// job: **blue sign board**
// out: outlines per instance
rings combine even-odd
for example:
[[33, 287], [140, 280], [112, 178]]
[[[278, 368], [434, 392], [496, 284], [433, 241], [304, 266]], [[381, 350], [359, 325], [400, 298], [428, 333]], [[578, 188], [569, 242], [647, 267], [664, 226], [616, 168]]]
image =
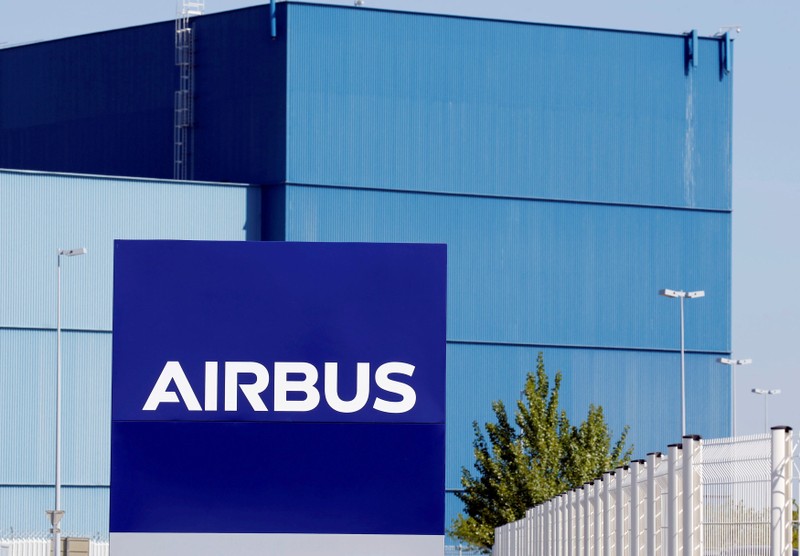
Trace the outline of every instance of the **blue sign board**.
[[444, 458], [446, 253], [443, 245], [164, 241], [116, 241], [115, 272], [112, 405], [111, 541], [115, 556], [131, 554], [318, 554], [441, 554], [444, 528]]

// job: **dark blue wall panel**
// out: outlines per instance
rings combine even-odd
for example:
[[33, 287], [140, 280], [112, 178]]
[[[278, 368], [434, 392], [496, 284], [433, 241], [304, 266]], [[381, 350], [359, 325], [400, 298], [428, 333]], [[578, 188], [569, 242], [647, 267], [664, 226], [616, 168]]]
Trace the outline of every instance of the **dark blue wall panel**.
[[173, 98], [176, 82], [174, 59], [174, 25], [165, 23], [0, 50], [0, 167], [82, 173], [153, 177], [172, 177]]
[[278, 6], [278, 33], [275, 39], [271, 38], [268, 5], [198, 18], [195, 24], [196, 50], [196, 81], [195, 178], [204, 180], [261, 184], [281, 183], [285, 178], [286, 90], [286, 56], [285, 3]]
[[[10, 168], [160, 178], [173, 178], [173, 125], [174, 95], [177, 85], [173, 22], [163, 23], [14, 48], [0, 50], [0, 168]], [[285, 163], [285, 107], [286, 57], [285, 6], [280, 6], [278, 39], [270, 38], [268, 7], [264, 6], [194, 19], [195, 44], [195, 118], [194, 179], [251, 183], [276, 183], [283, 180]]]

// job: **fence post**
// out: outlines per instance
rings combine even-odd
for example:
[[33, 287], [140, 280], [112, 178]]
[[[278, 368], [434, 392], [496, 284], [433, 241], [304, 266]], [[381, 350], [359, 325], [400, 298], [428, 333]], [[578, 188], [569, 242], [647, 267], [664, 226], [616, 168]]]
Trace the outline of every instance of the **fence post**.
[[594, 491], [594, 556], [599, 556], [603, 555], [602, 530], [601, 518], [603, 518], [603, 507], [601, 497], [601, 491], [603, 487], [603, 478], [601, 477], [595, 480]]
[[549, 548], [547, 543], [549, 539], [547, 528], [548, 528], [546, 503], [543, 503], [540, 508], [540, 527], [541, 531], [540, 542], [540, 556], [544, 556], [548, 554]]
[[520, 531], [518, 553], [522, 556], [531, 556], [529, 545], [529, 537], [530, 531], [529, 527], [530, 521], [529, 515], [531, 510], [527, 510], [520, 521], [521, 530]]
[[528, 526], [527, 554], [531, 556], [537, 556], [537, 551], [536, 544], [538, 536], [537, 529], [537, 515], [538, 507], [534, 505], [528, 512], [529, 517]]
[[656, 467], [662, 455], [660, 452], [647, 453], [647, 464], [646, 468], [647, 474], [647, 491], [646, 495], [647, 517], [647, 556], [656, 556], [656, 542], [657, 538], [656, 517], [656, 506], [657, 500], [655, 474]]
[[570, 533], [569, 526], [569, 492], [562, 494], [561, 532], [561, 550], [560, 554], [563, 556], [569, 556], [568, 547], [568, 541]]
[[515, 521], [508, 524], [507, 532], [508, 538], [508, 547], [506, 553], [510, 556], [517, 556], [517, 550], [516, 552], [517, 542], [516, 544], [517, 537], [518, 525], [518, 521]]
[[551, 556], [563, 556], [561, 549], [561, 542], [563, 533], [562, 528], [562, 499], [561, 494], [553, 498], [553, 519], [552, 523], [553, 529], [553, 533], [552, 538], [553, 542]]
[[668, 470], [667, 523], [667, 556], [678, 556], [681, 537], [680, 525], [678, 520], [679, 502], [679, 479], [677, 470], [679, 461], [681, 456], [681, 444], [670, 444], [668, 447]]
[[548, 500], [544, 505], [544, 538], [543, 555], [552, 555], [551, 537], [552, 535], [551, 526], [551, 513], [552, 501]]
[[786, 554], [791, 556], [793, 553], [793, 500], [793, 483], [794, 461], [793, 457], [794, 453], [793, 439], [793, 435], [791, 427], [784, 427], [785, 432], [786, 478], [785, 514], [785, 536]]
[[791, 481], [792, 469], [791, 446], [791, 428], [782, 426], [771, 427], [771, 500], [770, 523], [770, 556], [791, 556]]
[[700, 530], [702, 523], [701, 511], [702, 507], [701, 481], [694, 467], [701, 463], [700, 458], [701, 437], [697, 435], [688, 435], [683, 437], [682, 491], [683, 499], [683, 553], [687, 556], [702, 556], [702, 534]]
[[554, 498], [555, 504], [555, 519], [554, 523], [555, 527], [554, 538], [555, 542], [554, 551], [554, 556], [563, 556], [563, 541], [564, 537], [563, 524], [564, 507], [563, 506], [563, 495], [559, 495]]
[[569, 490], [565, 495], [567, 498], [567, 526], [566, 530], [567, 536], [567, 549], [566, 556], [574, 556], [572, 549], [572, 520], [575, 515], [572, 505], [575, 500], [575, 490]]
[[611, 545], [611, 517], [613, 513], [613, 507], [611, 499], [610, 492], [614, 479], [614, 472], [607, 472], [603, 474], [603, 556], [612, 556]]
[[560, 525], [560, 514], [561, 516], [560, 507], [560, 496], [553, 499], [554, 504], [553, 507], [553, 546], [551, 556], [561, 556], [560, 549], [561, 536]]
[[575, 489], [575, 533], [574, 556], [583, 556], [582, 530], [583, 518], [583, 506], [582, 502], [585, 495], [585, 490], [584, 485]]
[[624, 541], [626, 536], [625, 522], [624, 483], [629, 474], [629, 465], [618, 467], [616, 477], [616, 489], [615, 493], [616, 497], [615, 505], [616, 515], [616, 556], [625, 556], [625, 545]]
[[592, 542], [591, 535], [593, 519], [593, 513], [592, 498], [594, 486], [594, 482], [589, 482], [584, 485], [584, 556], [592, 556]]
[[633, 556], [640, 556], [640, 541], [639, 537], [640, 531], [640, 521], [641, 511], [639, 483], [641, 479], [641, 471], [644, 464], [644, 460], [636, 460], [630, 463], [630, 554]]
[[562, 555], [567, 556], [571, 556], [570, 548], [571, 528], [571, 524], [570, 520], [571, 514], [571, 494], [569, 491], [564, 494], [564, 508], [562, 516]]

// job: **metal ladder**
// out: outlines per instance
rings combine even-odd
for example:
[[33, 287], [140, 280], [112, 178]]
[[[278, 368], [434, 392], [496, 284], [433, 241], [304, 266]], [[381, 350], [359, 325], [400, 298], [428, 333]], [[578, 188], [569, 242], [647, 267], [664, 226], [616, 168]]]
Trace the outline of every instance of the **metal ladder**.
[[175, 22], [175, 63], [178, 69], [179, 77], [178, 89], [174, 96], [174, 159], [173, 178], [177, 180], [193, 180], [193, 147], [194, 139], [193, 135], [194, 115], [194, 38], [190, 18], [204, 14], [204, 0], [183, 0]]

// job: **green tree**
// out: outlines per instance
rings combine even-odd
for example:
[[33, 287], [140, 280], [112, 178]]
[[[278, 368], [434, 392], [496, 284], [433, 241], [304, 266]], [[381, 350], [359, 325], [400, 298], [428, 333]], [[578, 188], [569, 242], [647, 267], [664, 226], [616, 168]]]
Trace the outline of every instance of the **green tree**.
[[559, 494], [599, 477], [603, 473], [630, 461], [633, 448], [626, 448], [627, 425], [614, 445], [601, 406], [590, 405], [586, 420], [576, 426], [571, 425], [565, 412], [559, 408], [559, 390], [562, 378], [560, 371], [556, 374], [552, 390], [545, 370], [543, 354], [539, 353], [536, 372], [527, 374], [522, 399], [518, 401], [512, 424], [502, 401], [492, 403], [496, 421], [485, 424], [485, 435], [477, 422], [473, 422], [474, 438], [475, 474], [463, 467], [461, 481], [463, 491], [456, 494], [465, 505], [465, 514], [459, 514], [452, 524], [450, 534], [474, 547], [489, 551], [493, 544], [495, 527], [523, 518], [526, 510]]

